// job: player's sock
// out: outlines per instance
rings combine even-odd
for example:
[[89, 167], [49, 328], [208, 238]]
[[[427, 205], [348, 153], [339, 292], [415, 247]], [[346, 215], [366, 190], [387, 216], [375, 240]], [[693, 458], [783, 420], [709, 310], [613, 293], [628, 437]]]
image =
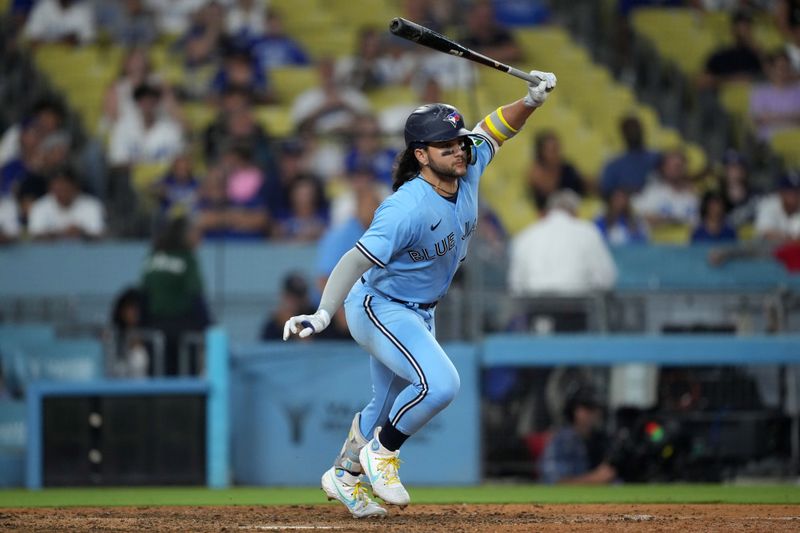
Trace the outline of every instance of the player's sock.
[[391, 424], [388, 418], [382, 427], [378, 437], [380, 444], [389, 451], [397, 451], [410, 436], [401, 432]]

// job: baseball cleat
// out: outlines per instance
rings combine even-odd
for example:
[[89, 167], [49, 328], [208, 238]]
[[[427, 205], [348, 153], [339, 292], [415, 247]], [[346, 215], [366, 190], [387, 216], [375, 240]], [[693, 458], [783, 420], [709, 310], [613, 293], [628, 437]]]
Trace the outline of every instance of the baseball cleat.
[[379, 497], [387, 503], [404, 507], [410, 503], [410, 496], [399, 479], [398, 472], [400, 462], [399, 457], [399, 451], [389, 451], [381, 445], [378, 439], [380, 428], [376, 428], [373, 439], [360, 451], [360, 462], [364, 471], [364, 475], [368, 477], [374, 495]]
[[352, 515], [356, 518], [362, 518], [375, 516], [379, 517], [387, 515], [387, 511], [368, 496], [367, 490], [356, 477], [341, 469], [333, 467], [324, 473], [321, 479], [321, 486], [329, 500], [337, 500], [344, 504]]

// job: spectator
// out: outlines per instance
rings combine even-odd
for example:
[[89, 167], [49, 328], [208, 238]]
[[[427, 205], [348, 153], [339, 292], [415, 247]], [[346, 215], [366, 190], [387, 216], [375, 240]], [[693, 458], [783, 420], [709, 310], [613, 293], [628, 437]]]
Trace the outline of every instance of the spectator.
[[750, 189], [750, 180], [748, 164], [744, 157], [737, 151], [730, 149], [724, 153], [722, 160], [722, 171], [718, 179], [716, 186], [722, 196], [728, 212], [728, 221], [732, 227], [738, 227], [753, 220], [755, 213], [756, 201]]
[[735, 229], [730, 226], [726, 221], [726, 206], [722, 195], [714, 191], [709, 191], [702, 198], [700, 209], [700, 223], [693, 230], [691, 237], [691, 244], [703, 243], [736, 241], [737, 237]]
[[265, 10], [264, 3], [259, 0], [235, 0], [232, 6], [227, 9], [226, 18], [226, 33], [234, 42], [247, 44], [255, 40], [264, 36], [266, 32]]
[[204, 133], [204, 153], [208, 166], [215, 165], [226, 150], [233, 146], [245, 146], [249, 148], [252, 158], [259, 167], [266, 170], [271, 170], [275, 163], [272, 151], [271, 140], [267, 133], [256, 120], [249, 91], [236, 87], [229, 87], [223, 94], [217, 117]]
[[346, 174], [345, 188], [332, 199], [331, 206], [331, 224], [335, 226], [343, 223], [357, 215], [357, 210], [358, 196], [366, 189], [374, 189], [381, 201], [391, 194], [391, 187], [378, 180], [372, 168], [368, 166], [356, 167], [352, 172]]
[[30, 120], [23, 125], [19, 138], [20, 152], [0, 168], [0, 196], [16, 194], [20, 184], [29, 174], [33, 173], [37, 162], [37, 156], [41, 161], [41, 152], [40, 147], [43, 139], [40, 130], [34, 121]]
[[369, 168], [380, 182], [388, 186], [392, 185], [392, 172], [398, 151], [384, 146], [379, 123], [373, 115], [362, 115], [356, 119], [353, 129], [352, 145], [345, 157], [345, 169], [349, 174], [360, 168]]
[[144, 304], [142, 322], [145, 327], [163, 331], [165, 338], [165, 375], [178, 375], [180, 342], [185, 333], [204, 330], [211, 322], [204, 294], [202, 278], [194, 251], [197, 240], [195, 231], [186, 217], [180, 217], [170, 221], [155, 237], [151, 251], [145, 262], [141, 283]]
[[[289, 191], [293, 182], [308, 174], [305, 148], [305, 144], [301, 140], [294, 138], [290, 138], [281, 142], [278, 151], [277, 172], [268, 177], [266, 187], [267, 204], [271, 213], [278, 219], [288, 217], [291, 209], [289, 195]], [[313, 175], [314, 179], [319, 179]]]
[[138, 113], [138, 109], [134, 96], [134, 91], [138, 86], [146, 85], [157, 87], [161, 85], [161, 78], [153, 71], [147, 48], [135, 47], [127, 51], [123, 59], [119, 75], [106, 90], [103, 107], [104, 112], [101, 124], [101, 131], [107, 131], [119, 120], [126, 115]]
[[24, 37], [34, 45], [42, 43], [49, 43], [86, 44], [94, 40], [96, 32], [91, 6], [85, 0], [39, 0], [31, 12], [24, 29]]
[[147, 377], [152, 367], [151, 356], [138, 331], [142, 325], [142, 293], [138, 288], [130, 287], [121, 292], [116, 298], [112, 309], [110, 338], [113, 352], [112, 372], [114, 376], [121, 377], [140, 378]]
[[34, 202], [30, 210], [28, 228], [32, 237], [38, 239], [51, 239], [74, 238], [95, 239], [101, 237], [105, 230], [103, 205], [94, 197], [81, 193], [77, 179], [73, 172], [67, 169], [62, 169], [52, 177], [49, 186], [49, 193]]
[[133, 94], [137, 112], [122, 116], [112, 129], [109, 144], [109, 161], [112, 166], [120, 167], [134, 164], [170, 161], [184, 149], [183, 133], [180, 124], [168, 117], [159, 114], [162, 90], [144, 83], [135, 89]]
[[179, 215], [190, 216], [194, 214], [197, 208], [199, 185], [199, 181], [194, 172], [190, 155], [184, 152], [176, 157], [173, 161], [168, 172], [155, 184], [154, 191], [159, 202], [160, 216], [165, 219]]
[[[346, 252], [352, 248], [371, 223], [375, 211], [379, 205], [383, 196], [373, 181], [365, 181], [355, 192], [355, 214], [341, 223], [329, 227], [318, 242], [316, 268], [318, 290], [322, 292], [330, 274], [338, 261]], [[329, 329], [336, 338], [350, 338], [345, 316], [344, 309], [339, 309], [334, 315]]]
[[593, 465], [592, 456], [603, 456], [592, 448], [597, 445], [596, 435], [599, 430], [602, 419], [602, 407], [592, 392], [585, 388], [580, 388], [568, 396], [564, 408], [565, 425], [558, 429], [546, 445], [539, 464], [541, 480], [549, 484], [559, 483], [570, 484], [606, 484], [614, 481], [617, 475], [616, 469], [604, 459]]
[[688, 175], [686, 156], [682, 150], [675, 149], [666, 152], [662, 155], [656, 175], [641, 192], [632, 198], [634, 209], [638, 215], [644, 217], [651, 228], [659, 226], [674, 224], [694, 225], [698, 221], [699, 200]]
[[510, 32], [498, 23], [491, 0], [476, 0], [467, 12], [466, 24], [467, 32], [462, 42], [464, 46], [479, 52], [498, 61], [508, 64], [516, 63], [522, 60], [522, 51]]
[[225, 41], [221, 22], [215, 18], [219, 6], [213, 5], [208, 5], [199, 10], [193, 17], [191, 25], [171, 47], [172, 52], [178, 56], [182, 65], [182, 74], [180, 82], [180, 90], [182, 97], [188, 100], [198, 100], [207, 98], [211, 81], [218, 70], [222, 57], [222, 52], [225, 48]]
[[543, 218], [524, 229], [512, 239], [508, 278], [509, 288], [513, 295], [524, 296], [538, 293], [579, 294], [611, 288], [616, 280], [616, 267], [602, 236], [593, 223], [576, 218], [580, 199], [572, 190], [562, 190], [552, 194], [548, 202], [546, 214]]
[[15, 242], [21, 235], [21, 229], [19, 209], [14, 195], [0, 196], [0, 245]]
[[751, 91], [750, 96], [749, 115], [756, 127], [757, 137], [762, 141], [768, 142], [775, 133], [788, 128], [795, 128], [800, 127], [800, 82], [793, 73], [788, 55], [782, 50], [769, 56], [766, 63], [766, 70], [768, 82], [756, 85]]
[[110, 34], [115, 43], [124, 47], [148, 46], [154, 43], [158, 37], [153, 14], [146, 6], [143, 0], [124, 0], [117, 7], [116, 12], [105, 28]]
[[269, 231], [270, 220], [263, 192], [264, 184], [264, 173], [253, 163], [251, 150], [245, 146], [233, 146], [223, 156], [219, 164], [209, 172], [201, 187], [199, 205], [199, 229], [205, 239], [246, 240], [263, 240]]
[[280, 220], [276, 228], [276, 237], [297, 242], [308, 242], [317, 241], [324, 231], [327, 224], [324, 194], [321, 183], [308, 176], [304, 176], [293, 181], [289, 189], [290, 209], [289, 216]]
[[376, 29], [367, 27], [360, 30], [358, 34], [356, 51], [354, 55], [342, 57], [335, 64], [335, 78], [340, 85], [351, 87], [359, 91], [369, 91], [388, 84], [390, 74], [385, 70], [386, 66], [382, 60], [383, 53], [381, 35]]
[[156, 23], [159, 33], [171, 37], [176, 37], [184, 34], [189, 28], [194, 18], [209, 0], [172, 0], [168, 1], [160, 0], [146, 0], [149, 8], [155, 15], [156, 19]]
[[548, 197], [557, 190], [570, 189], [582, 196], [585, 192], [585, 186], [582, 178], [574, 167], [563, 159], [560, 139], [553, 130], [544, 130], [536, 135], [534, 160], [528, 172], [528, 192], [538, 210], [544, 210], [546, 206]]
[[641, 123], [637, 117], [629, 116], [622, 119], [620, 123], [620, 129], [627, 150], [606, 164], [601, 173], [600, 185], [601, 193], [606, 196], [616, 189], [623, 188], [633, 193], [640, 191], [645, 185], [648, 175], [655, 167], [660, 157], [657, 152], [649, 150], [645, 147], [644, 135]]
[[61, 129], [64, 123], [65, 111], [61, 105], [49, 100], [44, 100], [36, 103], [30, 115], [5, 130], [0, 141], [0, 167], [20, 156], [22, 148], [21, 141], [22, 130], [27, 125], [31, 125], [37, 129], [39, 134], [42, 138]]
[[792, 66], [795, 76], [800, 76], [800, 2], [797, 0], [779, 0], [776, 4], [776, 18], [777, 24], [785, 39], [785, 50]]
[[217, 96], [223, 94], [226, 89], [233, 87], [241, 88], [249, 92], [255, 103], [264, 104], [272, 102], [274, 99], [269, 90], [265, 73], [262, 69], [258, 68], [246, 51], [234, 49], [228, 52], [225, 57], [222, 65], [210, 83], [210, 95]]
[[314, 307], [309, 298], [307, 282], [300, 273], [290, 273], [284, 278], [280, 301], [277, 307], [270, 315], [261, 328], [260, 339], [264, 341], [277, 341], [282, 340], [284, 324], [290, 318], [299, 314], [306, 314], [313, 313]]
[[269, 8], [266, 17], [266, 34], [251, 41], [250, 46], [250, 51], [260, 69], [265, 72], [277, 67], [294, 66], [305, 66], [311, 64], [308, 54], [298, 42], [287, 35], [285, 31], [280, 13], [275, 8]]
[[775, 243], [780, 243], [790, 240], [800, 239], [800, 173], [791, 170], [779, 178], [778, 191], [763, 198], [759, 203], [756, 210], [755, 231], [758, 239]]
[[625, 188], [617, 188], [604, 198], [605, 202], [605, 212], [595, 219], [595, 223], [606, 241], [612, 245], [621, 245], [645, 243], [648, 239], [646, 224], [633, 213], [630, 194]]
[[318, 87], [311, 88], [297, 96], [291, 107], [290, 115], [293, 123], [301, 130], [305, 130], [318, 134], [344, 133], [349, 132], [356, 117], [369, 111], [370, 105], [366, 97], [360, 92], [352, 88], [343, 87], [336, 82], [334, 75], [334, 61], [328, 57], [320, 60], [318, 64], [320, 83]]
[[745, 11], [740, 10], [732, 14], [731, 21], [731, 27], [733, 38], [733, 45], [718, 50], [711, 55], [706, 63], [705, 70], [699, 81], [701, 89], [715, 89], [724, 83], [735, 81], [753, 81], [762, 75], [761, 53], [754, 39], [752, 16]]

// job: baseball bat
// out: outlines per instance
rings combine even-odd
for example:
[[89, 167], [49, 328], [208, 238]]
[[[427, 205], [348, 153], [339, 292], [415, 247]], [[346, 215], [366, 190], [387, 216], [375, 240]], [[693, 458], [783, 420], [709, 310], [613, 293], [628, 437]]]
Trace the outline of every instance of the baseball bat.
[[538, 76], [534, 76], [518, 69], [495, 60], [468, 48], [430, 29], [400, 17], [395, 17], [390, 24], [390, 31], [395, 35], [441, 52], [460, 57], [495, 69], [504, 72], [528, 82], [537, 84], [542, 81]]

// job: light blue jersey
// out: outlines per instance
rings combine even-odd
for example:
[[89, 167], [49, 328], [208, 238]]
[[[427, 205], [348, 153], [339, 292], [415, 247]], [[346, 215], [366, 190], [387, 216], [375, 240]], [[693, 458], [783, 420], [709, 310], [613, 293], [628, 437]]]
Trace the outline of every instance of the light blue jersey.
[[460, 264], [465, 259], [471, 238], [476, 228], [478, 213], [478, 189], [481, 175], [494, 156], [495, 144], [480, 130], [474, 130], [472, 138], [477, 157], [476, 164], [468, 166], [467, 173], [461, 180], [455, 202], [442, 197], [420, 176], [405, 183], [379, 206], [370, 226], [355, 246], [376, 265], [365, 274], [366, 285], [382, 295], [409, 302], [428, 303], [437, 301], [445, 295]]
[[353, 338], [372, 355], [371, 366], [373, 398], [361, 412], [360, 429], [364, 435], [371, 435], [375, 427], [387, 420], [403, 434], [413, 435], [457, 395], [460, 384], [457, 371], [435, 338], [435, 303], [445, 295], [459, 266], [465, 258], [478, 218], [478, 191], [481, 174], [493, 158], [498, 144], [477, 127], [472, 134], [476, 159], [460, 182], [455, 202], [441, 196], [420, 176], [405, 183], [377, 209], [372, 223], [355, 246], [375, 264], [351, 290], [345, 302], [347, 322]]

